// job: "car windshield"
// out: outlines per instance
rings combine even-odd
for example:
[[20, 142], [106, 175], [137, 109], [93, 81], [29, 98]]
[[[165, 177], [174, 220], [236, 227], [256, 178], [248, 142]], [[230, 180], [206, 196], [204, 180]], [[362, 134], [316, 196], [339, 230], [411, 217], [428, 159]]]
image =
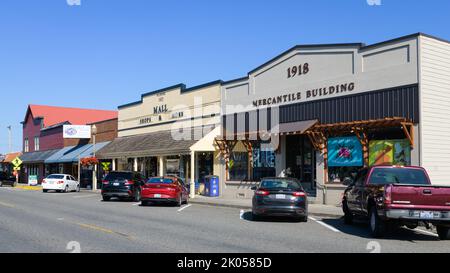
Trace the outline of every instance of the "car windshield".
[[123, 173], [119, 172], [114, 172], [116, 173], [111, 173], [106, 176], [104, 180], [108, 181], [121, 180], [132, 180], [132, 173], [128, 173], [124, 172]]
[[260, 185], [260, 188], [269, 189], [290, 189], [295, 190], [302, 189], [302, 187], [300, 183], [294, 180], [274, 179], [266, 179], [268, 180], [263, 180]]
[[371, 184], [381, 185], [386, 184], [429, 184], [428, 179], [424, 171], [420, 169], [400, 168], [375, 168], [372, 173], [370, 177], [369, 182]]
[[169, 184], [173, 183], [173, 180], [168, 178], [150, 178], [147, 182], [147, 183], [156, 184]]
[[50, 175], [46, 178], [49, 179], [64, 179], [64, 175]]

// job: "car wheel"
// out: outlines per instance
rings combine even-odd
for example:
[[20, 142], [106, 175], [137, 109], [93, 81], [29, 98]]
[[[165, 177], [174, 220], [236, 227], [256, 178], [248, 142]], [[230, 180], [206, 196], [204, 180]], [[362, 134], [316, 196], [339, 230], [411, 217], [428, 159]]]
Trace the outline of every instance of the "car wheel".
[[64, 190], [64, 193], [68, 193], [69, 191], [69, 187], [67, 184]]
[[183, 203], [182, 199], [182, 195], [180, 194], [179, 198], [176, 204], [177, 207], [181, 207]]
[[43, 189], [43, 193], [47, 193], [49, 191], [47, 189]]
[[136, 190], [134, 196], [133, 200], [134, 202], [138, 202], [141, 201], [141, 195], [139, 190]]
[[80, 192], [80, 185], [77, 185], [76, 192]]
[[437, 226], [437, 232], [440, 239], [441, 240], [450, 240], [450, 227], [441, 226]]
[[348, 207], [347, 201], [344, 201], [343, 203], [344, 219], [344, 223], [348, 225], [351, 225], [353, 222], [353, 216], [350, 211]]
[[376, 208], [371, 208], [369, 216], [370, 217], [369, 222], [370, 229], [371, 233], [374, 238], [378, 238], [382, 237], [385, 231], [385, 225], [378, 215], [377, 210]]
[[111, 198], [107, 196], [102, 196], [103, 201], [110, 201]]

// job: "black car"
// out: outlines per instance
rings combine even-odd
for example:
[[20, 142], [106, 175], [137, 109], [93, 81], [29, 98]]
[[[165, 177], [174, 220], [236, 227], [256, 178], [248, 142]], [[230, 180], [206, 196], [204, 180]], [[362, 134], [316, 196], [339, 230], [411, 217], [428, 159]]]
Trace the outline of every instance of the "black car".
[[141, 201], [141, 194], [142, 186], [146, 183], [143, 177], [140, 173], [134, 172], [116, 171], [110, 173], [103, 179], [102, 184], [102, 188], [101, 193], [104, 201], [109, 201], [112, 197], [116, 197], [120, 199], [128, 199], [137, 202]]
[[299, 181], [293, 178], [263, 178], [258, 186], [252, 188], [255, 192], [252, 202], [252, 216], [254, 220], [258, 220], [263, 216], [285, 216], [294, 217], [303, 222], [307, 222], [308, 218], [308, 204], [307, 195]]
[[16, 185], [16, 178], [13, 176], [9, 175], [5, 172], [0, 172], [0, 187], [4, 185], [9, 185], [13, 187]]

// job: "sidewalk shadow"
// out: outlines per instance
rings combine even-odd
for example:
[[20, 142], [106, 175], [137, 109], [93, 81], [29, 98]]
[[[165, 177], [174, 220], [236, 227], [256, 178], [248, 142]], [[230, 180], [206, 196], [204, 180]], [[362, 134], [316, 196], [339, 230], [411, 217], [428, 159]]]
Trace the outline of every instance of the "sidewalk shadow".
[[[343, 233], [346, 234], [359, 237], [366, 239], [375, 239], [371, 235], [369, 229], [368, 223], [363, 221], [355, 220], [353, 224], [349, 225], [345, 224], [343, 218], [327, 218], [320, 220], [323, 222], [337, 229]], [[375, 238], [378, 240], [394, 240], [414, 242], [415, 241], [439, 241], [439, 238], [434, 236], [416, 232], [413, 230], [406, 228], [401, 227], [397, 228], [393, 228], [387, 231], [384, 237], [380, 238]]]

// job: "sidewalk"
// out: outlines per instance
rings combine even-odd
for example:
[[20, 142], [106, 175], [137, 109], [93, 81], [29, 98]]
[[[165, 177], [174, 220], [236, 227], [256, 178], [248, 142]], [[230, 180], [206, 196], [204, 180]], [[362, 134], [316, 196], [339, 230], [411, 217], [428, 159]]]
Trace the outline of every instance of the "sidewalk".
[[[197, 196], [193, 199], [188, 200], [192, 204], [207, 205], [211, 206], [228, 207], [233, 208], [244, 209], [248, 210], [252, 208], [252, 199], [237, 199], [217, 197], [208, 197], [195, 195]], [[309, 204], [308, 208], [309, 210], [309, 214], [312, 215], [328, 217], [343, 217], [342, 207], [318, 204]]]

